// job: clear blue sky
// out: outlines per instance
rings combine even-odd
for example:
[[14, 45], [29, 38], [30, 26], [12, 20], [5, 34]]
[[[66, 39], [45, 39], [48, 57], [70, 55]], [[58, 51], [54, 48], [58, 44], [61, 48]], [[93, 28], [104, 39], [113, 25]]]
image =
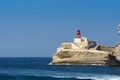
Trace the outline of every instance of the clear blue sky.
[[120, 22], [120, 0], [0, 0], [0, 57], [34, 57], [51, 56], [56, 52], [56, 48], [60, 46], [61, 42], [72, 42], [75, 35], [77, 29], [81, 29], [82, 36], [85, 36], [89, 38], [89, 40], [95, 40], [99, 44], [110, 46], [114, 46], [115, 42], [120, 40], [120, 38], [117, 34], [117, 29], [116, 31], [117, 26]]

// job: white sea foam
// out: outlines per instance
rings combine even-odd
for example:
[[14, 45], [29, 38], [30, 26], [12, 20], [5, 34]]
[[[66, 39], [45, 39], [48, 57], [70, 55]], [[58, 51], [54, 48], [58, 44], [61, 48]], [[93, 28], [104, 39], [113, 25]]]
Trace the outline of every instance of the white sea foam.
[[90, 77], [76, 77], [76, 79], [86, 79], [99, 80], [120, 80], [120, 77], [118, 76], [112, 76], [108, 75], [110, 76], [102, 76]]
[[77, 79], [89, 79], [96, 80], [98, 78], [96, 77], [74, 77]]
[[87, 79], [98, 80], [120, 80], [120, 77], [118, 76], [113, 76], [107, 75], [109, 76], [102, 76], [90, 77], [79, 77], [67, 76], [51, 76], [49, 77], [60, 78], [74, 78], [82, 80], [82, 79], [86, 79], [87, 80]]
[[50, 77], [61, 78], [73, 78], [75, 77], [67, 76], [52, 76]]
[[50, 65], [52, 65], [52, 63], [47, 64]]

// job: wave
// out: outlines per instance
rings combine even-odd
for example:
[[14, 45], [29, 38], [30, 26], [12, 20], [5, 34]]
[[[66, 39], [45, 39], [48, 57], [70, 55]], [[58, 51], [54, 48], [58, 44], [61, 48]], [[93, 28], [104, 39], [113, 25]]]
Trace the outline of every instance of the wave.
[[97, 80], [120, 80], [120, 77], [116, 77], [118, 76], [114, 77], [106, 76], [102, 77], [98, 76], [100, 77], [76, 77], [76, 79], [82, 80], [84, 79], [88, 80], [86, 79]]
[[14, 80], [18, 79], [23, 80], [120, 80], [120, 77], [118, 76], [114, 76], [110, 75], [112, 76], [108, 75], [102, 76], [100, 75], [88, 77], [83, 76], [85, 77], [81, 76], [75, 77], [76, 76], [71, 77], [73, 76], [48, 76], [34, 75], [36, 74], [32, 75], [16, 75], [4, 74], [0, 74], [0, 80], [12, 80], [10, 79]]
[[0, 80], [120, 80], [120, 75], [108, 74], [104, 74], [90, 73], [74, 72], [57, 71], [58, 70], [53, 71], [51, 70], [47, 70], [31, 69], [21, 69], [17, 68], [19, 69], [11, 68], [13, 69], [9, 68], [11, 69], [2, 68], [4, 69], [0, 68]]
[[22, 76], [23, 75], [19, 76], [21, 75], [17, 76], [13, 76], [7, 75], [4, 74], [4, 76], [0, 76], [0, 80], [4, 80], [2, 79], [7, 80], [15, 79], [16, 80], [16, 79], [25, 80], [94, 80], [89, 78], [88, 79], [84, 79], [84, 78], [81, 79], [73, 77], [59, 76], [24, 76], [26, 75]]
[[120, 80], [120, 77], [116, 76], [101, 76], [97, 77], [99, 76], [95, 77], [74, 77], [62, 76], [52, 76], [58, 79], [59, 78], [61, 80], [61, 79], [68, 80]]

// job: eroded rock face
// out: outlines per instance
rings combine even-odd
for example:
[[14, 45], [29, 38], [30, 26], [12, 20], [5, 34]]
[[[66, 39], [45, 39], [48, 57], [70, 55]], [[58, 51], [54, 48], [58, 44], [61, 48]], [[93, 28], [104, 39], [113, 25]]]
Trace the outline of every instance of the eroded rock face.
[[106, 57], [107, 57], [109, 53], [108, 52], [98, 51], [89, 51], [83, 50], [85, 51], [65, 51], [56, 53], [53, 57], [53, 59], [52, 64], [59, 65], [64, 65], [68, 64], [75, 65], [90, 65], [94, 64], [99, 65], [104, 65], [105, 63]]
[[120, 66], [120, 61], [117, 59], [116, 59], [115, 55], [111, 54], [110, 53], [105, 61], [105, 66]]
[[[89, 49], [72, 49], [71, 45], [69, 44], [61, 44], [63, 45], [59, 47], [63, 49], [58, 51], [53, 55], [53, 59], [51, 63], [54, 65], [94, 65], [92, 64], [96, 65], [100, 65], [111, 66], [120, 66], [120, 42], [119, 42], [117, 43], [116, 43], [115, 47], [109, 47], [100, 45], [96, 45], [96, 46]], [[66, 47], [67, 45], [67, 49]]]

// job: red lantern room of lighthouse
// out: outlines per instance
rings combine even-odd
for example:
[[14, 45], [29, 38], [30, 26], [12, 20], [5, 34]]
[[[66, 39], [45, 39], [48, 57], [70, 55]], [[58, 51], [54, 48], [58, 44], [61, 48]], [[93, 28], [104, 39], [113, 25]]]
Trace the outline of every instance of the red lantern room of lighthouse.
[[81, 36], [80, 30], [77, 30], [76, 34], [76, 38], [80, 38]]

